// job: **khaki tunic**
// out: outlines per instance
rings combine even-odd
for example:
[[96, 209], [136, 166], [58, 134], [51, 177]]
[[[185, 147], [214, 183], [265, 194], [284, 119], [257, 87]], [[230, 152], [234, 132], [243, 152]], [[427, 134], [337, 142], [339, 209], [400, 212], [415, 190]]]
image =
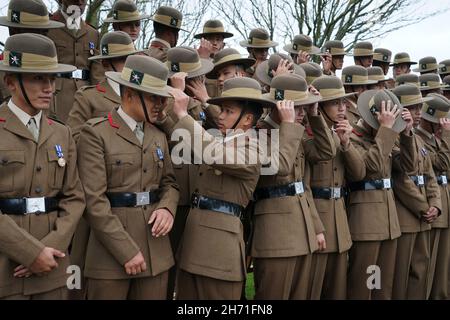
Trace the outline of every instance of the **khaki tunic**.
[[353, 97], [353, 100], [351, 97], [347, 98], [345, 100], [347, 107], [347, 112], [346, 117], [351, 125], [354, 127], [357, 125], [360, 118], [359, 112], [357, 108], [356, 100]]
[[162, 62], [166, 62], [167, 60], [167, 51], [171, 48], [166, 46], [167, 45], [158, 41], [154, 40], [155, 41], [152, 41], [149, 47], [144, 53], [149, 56], [154, 58]]
[[[145, 123], [143, 145], [141, 146], [135, 135], [114, 109], [107, 117], [89, 121], [82, 131], [78, 142], [80, 175], [86, 194], [87, 207], [85, 217], [91, 228], [85, 263], [85, 276], [89, 278], [102, 279], [129, 279], [133, 277], [126, 274], [123, 266], [141, 250], [148, 269], [136, 277], [156, 276], [169, 269], [174, 263], [168, 236], [155, 238], [151, 234], [151, 227], [147, 223], [153, 211], [160, 208], [166, 208], [175, 215], [179, 195], [172, 167], [165, 135], [153, 126]], [[111, 208], [109, 200], [106, 196], [106, 192], [138, 192], [151, 191], [159, 189], [160, 201], [143, 207]], [[164, 160], [158, 158], [157, 147], [163, 151]]]
[[[57, 259], [59, 266], [44, 277], [34, 276], [19, 279], [13, 277], [14, 269], [21, 264], [28, 267], [32, 264], [44, 247], [51, 247], [66, 253], [73, 234], [85, 207], [84, 193], [78, 176], [76, 147], [70, 131], [66, 126], [53, 121], [42, 115], [40, 127], [39, 143], [35, 142], [29, 131], [5, 103], [0, 108], [0, 198], [45, 197], [59, 197], [59, 210], [39, 215], [32, 214], [26, 215], [8, 215], [6, 211], [0, 215], [0, 298], [12, 295], [32, 295], [49, 291], [65, 286], [68, 276], [66, 269], [70, 265], [69, 256]], [[62, 167], [58, 165], [58, 157], [55, 150], [55, 145], [61, 145], [66, 162], [66, 166]]]

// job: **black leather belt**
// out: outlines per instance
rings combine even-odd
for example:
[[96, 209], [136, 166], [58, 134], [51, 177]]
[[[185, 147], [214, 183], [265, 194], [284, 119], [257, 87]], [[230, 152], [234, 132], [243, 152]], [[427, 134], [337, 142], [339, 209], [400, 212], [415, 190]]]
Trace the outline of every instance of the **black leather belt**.
[[256, 188], [254, 195], [256, 201], [258, 200], [265, 199], [283, 197], [290, 196], [294, 196], [298, 194], [302, 194], [305, 192], [303, 182], [299, 181], [301, 182], [296, 182], [285, 185], [280, 186], [268, 187]]
[[40, 198], [27, 198], [5, 199], [0, 199], [0, 210], [3, 214], [14, 215], [21, 215], [36, 214], [36, 215], [53, 212], [59, 209], [58, 204], [58, 199], [51, 197], [42, 197]]
[[350, 183], [348, 186], [350, 191], [352, 192], [359, 191], [376, 190], [380, 190], [391, 189], [392, 187], [392, 180], [390, 179], [380, 179], [376, 180], [361, 181]]
[[70, 73], [66, 73], [58, 74], [58, 76], [62, 78], [73, 79], [83, 80], [86, 81], [90, 79], [90, 70], [82, 69], [78, 69]]
[[312, 188], [312, 190], [313, 198], [320, 199], [337, 199], [341, 198], [345, 196], [345, 189], [341, 187], [330, 187], [326, 188]]
[[421, 187], [425, 185], [425, 180], [426, 182], [425, 176], [421, 175], [416, 175], [418, 176], [410, 176], [410, 179], [417, 185], [415, 186]]
[[448, 180], [447, 176], [443, 175], [439, 176], [437, 176], [437, 181], [439, 185], [446, 185], [448, 184]]
[[128, 193], [108, 193], [106, 194], [110, 202], [111, 207], [115, 208], [126, 207], [134, 207], [143, 206], [155, 203], [155, 202], [159, 201], [159, 195], [154, 191], [150, 192]]
[[207, 197], [194, 193], [191, 198], [191, 206], [194, 207], [206, 210], [209, 210], [234, 216], [240, 218], [243, 212], [244, 208], [240, 205], [230, 202], [226, 201]]

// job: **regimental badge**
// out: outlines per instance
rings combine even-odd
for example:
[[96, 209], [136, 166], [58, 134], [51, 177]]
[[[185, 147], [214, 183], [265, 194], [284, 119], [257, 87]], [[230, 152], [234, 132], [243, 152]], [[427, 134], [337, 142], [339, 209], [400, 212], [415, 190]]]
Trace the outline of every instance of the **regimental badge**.
[[205, 112], [201, 111], [199, 114], [200, 119], [203, 121], [207, 120], [206, 119], [206, 115]]
[[434, 116], [436, 112], [437, 111], [433, 108], [429, 107], [426, 112], [428, 114], [432, 116]]
[[447, 70], [447, 66], [443, 66], [442, 68], [441, 66], [441, 72], [447, 72], [448, 68]]
[[130, 80], [128, 80], [132, 83], [140, 86], [143, 80], [144, 74], [140, 72], [133, 70], [131, 73]]
[[114, 11], [113, 12], [113, 18], [116, 20], [118, 20], [118, 11], [116, 10]]
[[388, 56], [387, 55], [383, 55], [383, 61], [386, 61], [384, 62], [388, 61]]
[[345, 82], [348, 83], [352, 83], [353, 77], [352, 75], [346, 75], [345, 78]]
[[177, 19], [173, 17], [171, 17], [170, 24], [172, 26], [177, 27], [178, 25], [178, 19]]
[[102, 45], [102, 55], [106, 56], [109, 55], [109, 51], [108, 46], [109, 45], [106, 44]]
[[426, 148], [424, 146], [422, 149], [421, 147], [421, 152], [422, 156], [425, 156], [423, 157], [427, 156], [428, 152]]
[[298, 45], [294, 43], [293, 46], [293, 50], [297, 51], [298, 49]]
[[422, 64], [421, 67], [423, 69], [427, 69], [427, 64]]
[[12, 10], [11, 13], [11, 22], [16, 23], [20, 23], [20, 11], [16, 11]]
[[421, 86], [425, 87], [426, 85], [427, 87], [427, 82], [421, 82]]
[[178, 62], [171, 62], [171, 71], [174, 72], [180, 72], [180, 66]]
[[275, 100], [280, 101], [284, 100], [284, 90], [275, 89]]
[[251, 36], [248, 40], [248, 43], [251, 44], [253, 43], [253, 39]]
[[164, 154], [160, 147], [157, 147], [156, 152], [156, 154], [158, 158], [160, 161], [164, 160]]
[[22, 65], [22, 53], [16, 52], [12, 52], [12, 50], [9, 54], [9, 66], [14, 67], [18, 67], [19, 69]]
[[378, 110], [374, 104], [370, 109], [370, 111], [373, 115], [377, 115], [375, 114], [379, 111]]
[[89, 47], [91, 56], [93, 56], [95, 53], [94, 48], [95, 50], [95, 46], [94, 42], [89, 42]]

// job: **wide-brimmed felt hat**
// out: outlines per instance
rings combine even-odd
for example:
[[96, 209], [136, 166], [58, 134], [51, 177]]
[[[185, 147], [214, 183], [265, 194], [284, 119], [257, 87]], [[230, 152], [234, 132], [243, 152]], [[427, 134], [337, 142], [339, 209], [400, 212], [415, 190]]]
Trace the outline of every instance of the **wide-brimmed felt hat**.
[[183, 16], [181, 12], [176, 9], [172, 7], [166, 6], [160, 6], [156, 11], [152, 17], [149, 19], [157, 23], [170, 27], [178, 30], [187, 31], [187, 30], [181, 28], [182, 24]]
[[49, 38], [40, 34], [24, 33], [11, 36], [6, 40], [3, 55], [3, 60], [0, 64], [0, 71], [15, 73], [55, 74], [62, 73], [69, 73], [77, 69], [75, 66], [64, 64], [58, 64], [57, 50], [53, 41]]
[[88, 58], [88, 60], [95, 60], [114, 59], [127, 56], [141, 52], [143, 51], [136, 50], [132, 39], [128, 34], [122, 31], [115, 31], [104, 34], [100, 42], [100, 55], [93, 56]]
[[269, 59], [259, 64], [255, 70], [255, 74], [256, 78], [264, 84], [270, 86], [271, 82], [273, 78], [273, 70], [277, 70], [279, 64], [282, 59], [287, 60], [291, 63], [293, 63], [293, 73], [297, 74], [305, 78], [306, 76], [305, 72], [300, 66], [295, 64], [290, 56], [286, 54], [280, 53], [273, 53], [269, 58]]
[[431, 122], [436, 123], [440, 123], [440, 119], [443, 118], [449, 117], [450, 105], [450, 101], [445, 97], [439, 94], [432, 93], [427, 96], [432, 98], [431, 100], [424, 103], [422, 108], [421, 117]]
[[420, 90], [417, 86], [410, 84], [405, 84], [397, 87], [392, 90], [392, 91], [398, 98], [403, 107], [407, 107], [412, 105], [421, 104], [429, 101], [433, 99], [430, 97], [423, 97]]
[[218, 75], [217, 73], [219, 69], [229, 65], [242, 65], [246, 69], [252, 66], [256, 63], [256, 60], [252, 58], [244, 57], [235, 49], [231, 48], [225, 48], [216, 54], [213, 59], [214, 68], [211, 72], [207, 74], [207, 78], [213, 79], [217, 79]]
[[440, 63], [439, 74], [441, 75], [445, 75], [450, 74], [450, 59], [448, 59], [441, 62]]
[[251, 30], [247, 40], [241, 41], [240, 40], [240, 44], [242, 47], [253, 48], [272, 48], [278, 46], [278, 42], [272, 41], [268, 32], [264, 29], [260, 28], [256, 28]]
[[189, 47], [183, 46], [171, 48], [167, 52], [167, 59], [166, 64], [169, 70], [169, 77], [173, 76], [176, 73], [183, 72], [187, 73], [187, 79], [192, 78], [204, 75], [210, 72], [214, 67], [213, 63], [209, 60], [200, 58], [198, 52], [194, 49]]
[[319, 64], [312, 62], [308, 62], [300, 64], [300, 67], [304, 70], [306, 75], [305, 79], [309, 85], [316, 79], [322, 76], [323, 74], [322, 68], [321, 68]]
[[345, 50], [343, 42], [339, 40], [328, 40], [323, 46], [321, 52], [324, 53], [328, 53], [332, 55], [333, 56], [343, 56], [347, 55], [347, 54]]
[[208, 100], [208, 103], [217, 105], [221, 105], [225, 102], [229, 101], [233, 101], [254, 102], [261, 106], [261, 108], [266, 107], [275, 107], [276, 103], [262, 96], [262, 90], [260, 85], [255, 79], [244, 77], [239, 78], [234, 78], [226, 80], [224, 84], [222, 93], [220, 97], [213, 98]]
[[390, 64], [390, 66], [394, 66], [396, 65], [403, 64], [414, 65], [418, 63], [416, 62], [411, 61], [411, 59], [408, 53], [404, 52], [399, 52], [401, 53], [397, 53], [394, 57], [394, 60], [392, 64]]
[[133, 0], [118, 0], [113, 4], [112, 11], [112, 17], [107, 18], [103, 21], [106, 23], [118, 23], [136, 21], [142, 20], [150, 18], [150, 15], [140, 13], [136, 5]]
[[424, 74], [419, 76], [420, 88], [422, 90], [428, 90], [444, 88], [446, 87], [446, 85], [441, 83], [441, 79], [439, 75], [434, 73], [430, 73], [428, 74]]
[[444, 84], [446, 85], [447, 86], [441, 89], [445, 91], [450, 91], [450, 75], [445, 77], [444, 76], [443, 83]]
[[290, 100], [294, 101], [294, 105], [297, 106], [307, 105], [319, 102], [321, 101], [321, 96], [311, 94], [308, 89], [308, 84], [305, 79], [298, 75], [294, 74], [283, 74], [273, 78], [271, 85], [270, 92], [262, 96], [269, 99], [275, 102], [285, 100]]
[[378, 83], [378, 81], [376, 80], [369, 80], [368, 74], [368, 70], [362, 66], [354, 65], [355, 66], [350, 66], [346, 67], [342, 70], [341, 79], [344, 85], [354, 86], [359, 85], [366, 85]]
[[338, 77], [334, 76], [325, 76], [325, 75], [317, 79], [312, 82], [312, 86], [318, 90], [320, 94], [321, 98], [321, 102], [344, 98], [357, 94], [353, 92], [351, 93], [346, 93], [342, 81]]
[[414, 72], [419, 72], [438, 71], [439, 68], [443, 66], [441, 64], [440, 66], [437, 62], [436, 58], [431, 56], [427, 56], [429, 57], [425, 57], [419, 60], [419, 68], [413, 69]]
[[169, 91], [170, 87], [167, 84], [169, 70], [166, 65], [158, 60], [148, 56], [140, 55], [132, 55], [127, 58], [122, 72], [105, 72], [106, 77], [122, 85], [141, 92], [153, 94], [159, 96], [168, 97], [170, 96]]
[[49, 12], [42, 0], [10, 0], [8, 7], [8, 11], [7, 16], [0, 16], [0, 26], [28, 29], [50, 29], [61, 28], [65, 26], [63, 23], [55, 21], [49, 19]]
[[210, 35], [220, 35], [224, 37], [222, 38], [230, 38], [234, 36], [232, 33], [228, 32], [225, 31], [223, 24], [220, 20], [209, 20], [207, 21], [206, 21], [203, 27], [203, 31], [201, 33], [194, 35], [195, 40], [196, 39], [200, 39]]
[[370, 80], [379, 82], [388, 81], [391, 79], [385, 75], [383, 70], [381, 67], [375, 66], [376, 67], [371, 67], [367, 68], [369, 81]]
[[374, 54], [373, 47], [372, 43], [367, 41], [363, 41], [363, 42], [356, 43], [353, 49], [352, 56], [357, 57], [373, 56]]
[[377, 48], [374, 50], [373, 59], [374, 61], [378, 61], [384, 63], [390, 64], [391, 62], [392, 55], [392, 51], [389, 50], [384, 48]]
[[405, 84], [410, 84], [414, 85], [419, 88], [421, 85], [419, 80], [419, 76], [415, 74], [411, 73], [407, 74], [403, 74], [396, 77], [395, 82], [395, 86], [399, 86]]
[[285, 45], [283, 49], [287, 52], [293, 54], [298, 54], [300, 50], [306, 52], [310, 54], [317, 54], [321, 53], [321, 50], [317, 47], [313, 45], [313, 42], [311, 38], [307, 35], [299, 34], [301, 35], [296, 35], [293, 40], [292, 43]]
[[[384, 89], [382, 90], [369, 90], [362, 93], [359, 97], [357, 102], [358, 110], [363, 120], [371, 127], [375, 129], [379, 129], [380, 125], [377, 119], [376, 112], [381, 112], [382, 101], [391, 101], [391, 108], [395, 105], [402, 111], [403, 107], [395, 94], [388, 90]], [[400, 132], [404, 130], [406, 126], [406, 122], [402, 118], [400, 113], [391, 129], [397, 132]]]

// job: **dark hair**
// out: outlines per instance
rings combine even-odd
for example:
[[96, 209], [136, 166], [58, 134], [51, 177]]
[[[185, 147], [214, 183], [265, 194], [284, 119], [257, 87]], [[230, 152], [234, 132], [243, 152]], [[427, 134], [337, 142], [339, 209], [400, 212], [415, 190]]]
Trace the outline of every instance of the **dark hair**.
[[155, 35], [157, 38], [161, 38], [164, 33], [169, 31], [174, 33], [178, 32], [178, 30], [162, 24], [157, 22], [153, 22], [153, 24]]
[[242, 101], [243, 109], [242, 111], [244, 116], [246, 114], [251, 114], [253, 117], [253, 121], [252, 126], [255, 126], [260, 118], [261, 118], [263, 111], [260, 104], [256, 102], [248, 101]]

